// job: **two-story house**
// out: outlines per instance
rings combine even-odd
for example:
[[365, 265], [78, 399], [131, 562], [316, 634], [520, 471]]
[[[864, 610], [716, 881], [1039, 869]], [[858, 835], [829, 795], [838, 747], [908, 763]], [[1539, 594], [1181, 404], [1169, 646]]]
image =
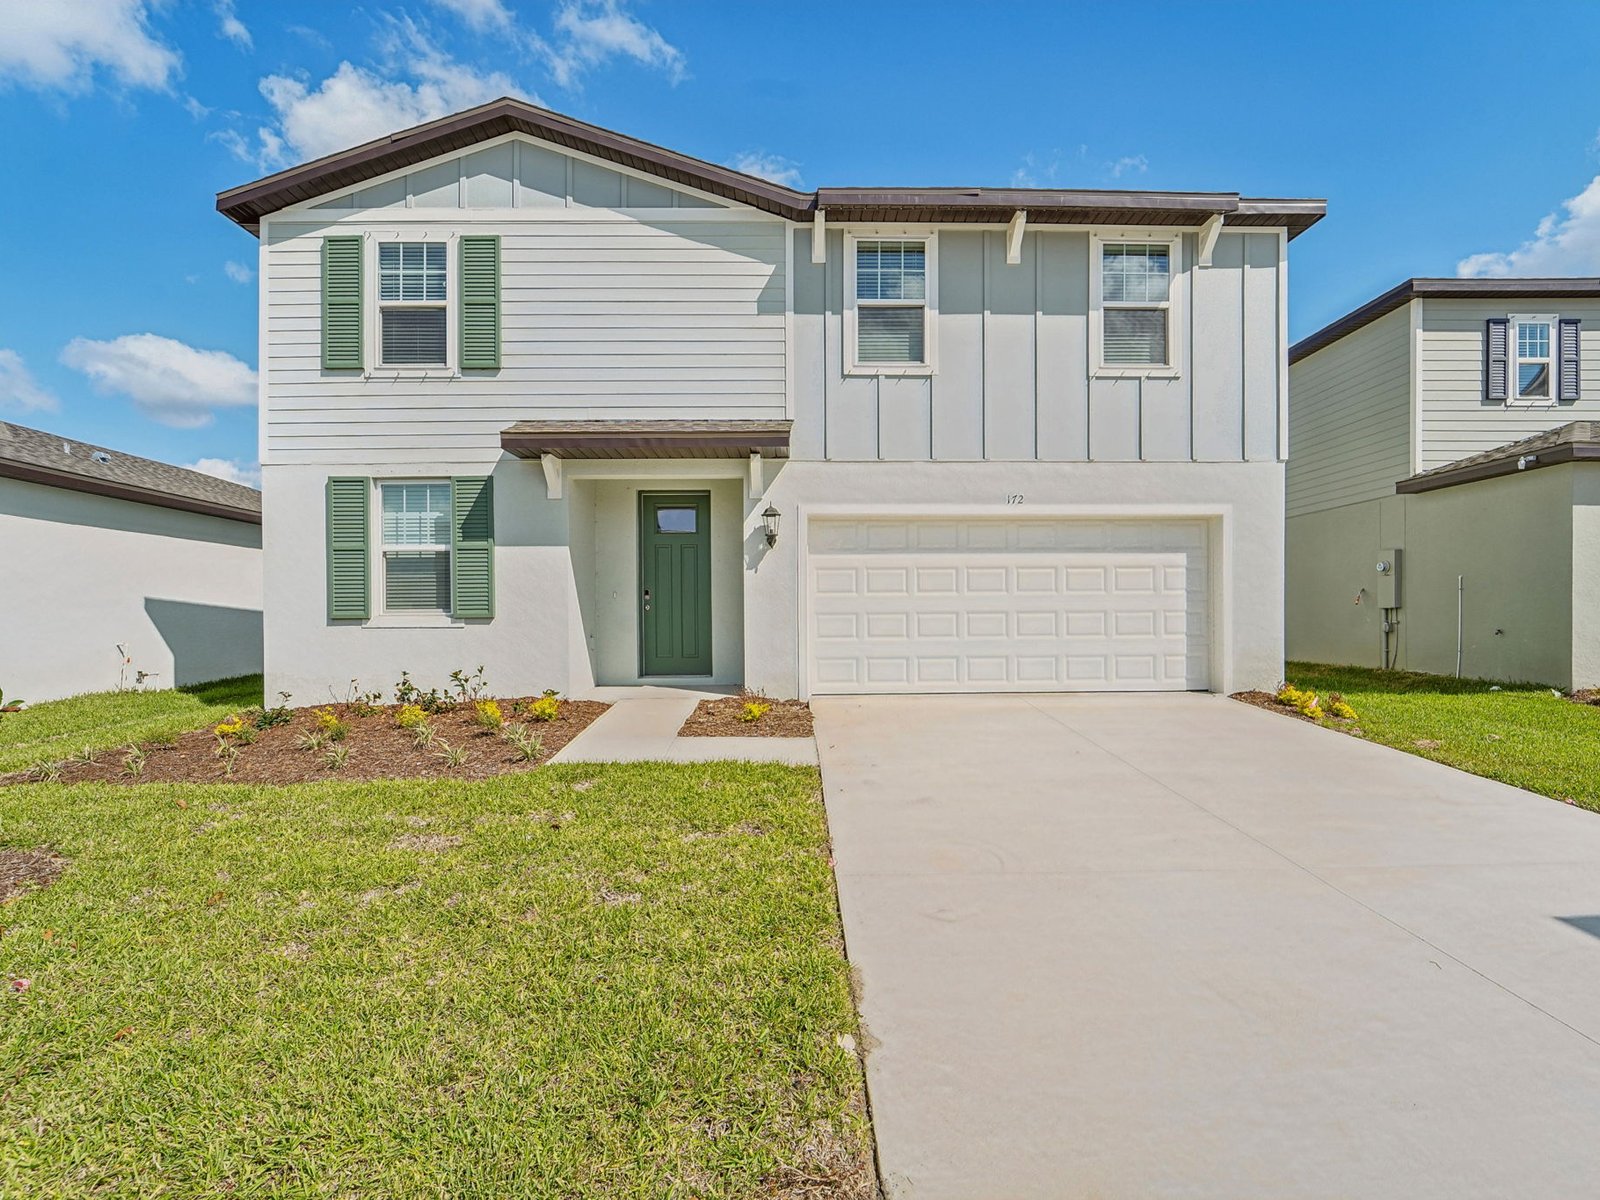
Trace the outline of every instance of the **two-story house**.
[[386, 688], [405, 670], [424, 682], [483, 663], [496, 689], [568, 691], [652, 681], [740, 684], [778, 696], [860, 692], [1235, 688], [1273, 684], [1282, 672], [1283, 469], [1287, 448], [1287, 242], [1323, 216], [1322, 201], [1241, 199], [1237, 194], [899, 188], [791, 189], [506, 98], [222, 193], [218, 209], [259, 236], [267, 686], [311, 698], [350, 681]]
[[1600, 280], [1575, 278], [1427, 279], [1410, 279], [1293, 346], [1291, 353], [1290, 452], [1287, 476], [1287, 647], [1290, 658], [1582, 687], [1600, 683], [1600, 465], [1600, 391], [1583, 381], [1600, 379]]

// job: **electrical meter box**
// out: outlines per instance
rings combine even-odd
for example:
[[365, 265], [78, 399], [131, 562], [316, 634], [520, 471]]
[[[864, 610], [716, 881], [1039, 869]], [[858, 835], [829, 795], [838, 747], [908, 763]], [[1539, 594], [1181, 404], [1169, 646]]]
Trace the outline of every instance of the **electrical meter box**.
[[1401, 604], [1400, 577], [1402, 552], [1398, 547], [1378, 550], [1374, 568], [1374, 583], [1371, 589], [1378, 607], [1385, 609], [1399, 608]]

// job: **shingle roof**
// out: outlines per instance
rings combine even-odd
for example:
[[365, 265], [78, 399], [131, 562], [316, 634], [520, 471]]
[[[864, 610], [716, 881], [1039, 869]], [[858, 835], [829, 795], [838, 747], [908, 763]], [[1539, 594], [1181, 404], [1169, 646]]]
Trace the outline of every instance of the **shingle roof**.
[[1475, 454], [1412, 476], [1397, 483], [1396, 491], [1402, 493], [1423, 492], [1488, 478], [1575, 461], [1600, 459], [1600, 421], [1579, 420], [1571, 422], [1526, 438]]
[[510, 133], [521, 133], [796, 221], [809, 220], [819, 207], [838, 220], [1003, 222], [1020, 208], [1032, 222], [1200, 226], [1212, 215], [1222, 215], [1228, 225], [1287, 227], [1292, 238], [1323, 217], [1325, 200], [1244, 198], [1235, 193], [1184, 193], [967, 188], [829, 188], [807, 193], [692, 157], [507, 96], [480, 106], [380, 138], [218, 194], [218, 211], [255, 233], [263, 215]]
[[0, 476], [175, 509], [197, 512], [257, 524], [261, 522], [261, 494], [257, 490], [194, 471], [128, 454], [16, 424], [0, 421]]
[[1600, 298], [1600, 279], [1575, 277], [1437, 278], [1418, 277], [1407, 280], [1294, 344], [1289, 350], [1289, 362], [1295, 363], [1417, 298], [1480, 299]]

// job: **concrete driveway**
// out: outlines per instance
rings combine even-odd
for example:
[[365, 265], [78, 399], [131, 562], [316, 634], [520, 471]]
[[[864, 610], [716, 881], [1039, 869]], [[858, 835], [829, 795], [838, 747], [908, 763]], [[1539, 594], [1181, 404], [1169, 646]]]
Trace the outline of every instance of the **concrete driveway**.
[[862, 976], [870, 1096], [886, 1188], [892, 1198], [1442, 1198], [1600, 1196], [1600, 816], [1215, 696], [821, 699], [814, 706], [849, 955]]

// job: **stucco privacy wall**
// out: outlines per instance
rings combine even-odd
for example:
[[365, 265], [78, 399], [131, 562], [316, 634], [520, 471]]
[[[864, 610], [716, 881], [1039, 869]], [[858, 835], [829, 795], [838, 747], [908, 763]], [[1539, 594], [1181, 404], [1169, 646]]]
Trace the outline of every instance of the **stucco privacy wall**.
[[1357, 591], [1376, 585], [1375, 563], [1381, 549], [1401, 548], [1401, 610], [1393, 647], [1393, 666], [1443, 675], [1455, 673], [1457, 575], [1462, 576], [1463, 675], [1533, 681], [1564, 687], [1600, 682], [1592, 635], [1600, 631], [1592, 614], [1600, 598], [1600, 492], [1583, 466], [1566, 464], [1413, 495], [1400, 495], [1292, 518], [1288, 521], [1286, 644], [1291, 659], [1378, 666], [1382, 615], [1369, 593], [1357, 606]]
[[0, 633], [0, 686], [8, 695], [34, 702], [118, 687], [121, 665], [116, 645], [124, 644], [133, 660], [126, 677], [131, 685], [136, 669], [154, 673], [152, 686], [165, 687], [259, 672], [262, 667], [262, 568], [259, 528], [252, 524], [0, 478], [0, 562], [4, 562], [4, 623]]
[[1095, 378], [1088, 365], [1090, 238], [1088, 233], [1030, 232], [1022, 238], [1020, 263], [1006, 263], [1004, 231], [965, 231], [944, 227], [937, 232], [937, 372], [934, 376], [886, 377], [844, 374], [844, 233], [829, 232], [826, 264], [811, 264], [811, 230], [796, 228], [794, 260], [795, 457], [845, 460], [1270, 461], [1279, 458], [1281, 236], [1275, 232], [1221, 234], [1209, 268], [1195, 267], [1196, 238], [1184, 234], [1176, 281], [1184, 317], [1175, 335], [1184, 367], [1176, 378]]
[[[331, 622], [326, 618], [324, 542], [305, 533], [322, 529], [326, 467], [274, 467], [265, 471], [266, 547], [272, 566], [267, 587], [268, 690], [288, 690], [304, 703], [343, 693], [353, 677], [361, 688], [389, 689], [405, 669], [425, 685], [441, 684], [453, 669], [484, 664], [495, 691], [532, 693], [548, 687], [579, 694], [597, 682], [629, 682], [637, 650], [635, 617], [636, 499], [638, 489], [709, 490], [713, 496], [714, 677], [785, 697], [802, 693], [804, 676], [799, 639], [801, 523], [808, 508], [847, 505], [892, 506], [907, 512], [931, 504], [1013, 519], [1038, 511], [1150, 516], [1205, 513], [1213, 522], [1215, 689], [1272, 685], [1282, 673], [1282, 464], [1178, 464], [1159, 472], [1134, 464], [918, 464], [768, 463], [767, 494], [752, 500], [726, 464], [616, 464], [640, 473], [631, 480], [568, 478], [563, 500], [550, 501], [538, 464], [503, 456], [496, 462], [458, 465], [494, 471], [496, 521], [496, 616], [491, 622], [379, 617], [367, 622]], [[784, 516], [777, 546], [766, 547], [756, 513], [771, 502]], [[1023, 492], [1023, 506], [1006, 505], [1004, 497]]]

